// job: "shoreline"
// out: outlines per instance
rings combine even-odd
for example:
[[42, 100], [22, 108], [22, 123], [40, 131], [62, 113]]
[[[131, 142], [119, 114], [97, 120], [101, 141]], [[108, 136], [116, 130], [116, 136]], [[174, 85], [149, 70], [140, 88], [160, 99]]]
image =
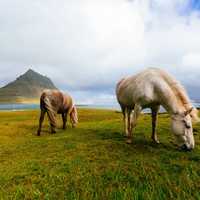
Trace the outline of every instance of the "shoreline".
[[[27, 110], [40, 109], [40, 104], [38, 103], [4, 103], [0, 103], [0, 111], [10, 110], [12, 111], [17, 110], [15, 111], [22, 110]], [[114, 104], [115, 105], [108, 105], [108, 104], [106, 105], [102, 104], [104, 105], [98, 104], [100, 105], [96, 104], [97, 105], [93, 104], [77, 104], [76, 106], [77, 108], [90, 109], [96, 109], [113, 110], [120, 110], [120, 108], [119, 106]]]

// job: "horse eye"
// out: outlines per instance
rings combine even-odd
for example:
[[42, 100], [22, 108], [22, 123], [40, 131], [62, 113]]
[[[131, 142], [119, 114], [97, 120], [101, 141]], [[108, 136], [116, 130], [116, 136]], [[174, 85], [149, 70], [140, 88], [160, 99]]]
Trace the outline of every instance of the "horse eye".
[[190, 125], [186, 125], [186, 128], [189, 129], [192, 127]]
[[186, 128], [189, 129], [192, 127], [184, 120], [183, 121], [184, 123]]

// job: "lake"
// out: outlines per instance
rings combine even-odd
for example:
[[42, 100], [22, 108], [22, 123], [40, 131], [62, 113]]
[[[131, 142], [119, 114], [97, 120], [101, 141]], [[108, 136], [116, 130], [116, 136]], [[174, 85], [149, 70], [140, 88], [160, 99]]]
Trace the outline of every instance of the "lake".
[[[40, 108], [39, 104], [0, 104], [0, 111], [11, 110], [9, 111], [24, 110], [38, 109]], [[120, 110], [120, 106], [117, 104], [104, 104], [100, 105], [94, 104], [90, 104], [92, 105], [77, 105], [78, 108], [88, 108], [103, 109], [107, 109]], [[194, 106], [199, 108], [200, 107], [200, 103], [196, 102], [192, 104], [194, 105]], [[149, 109], [145, 109], [144, 112], [148, 112], [150, 111]], [[164, 109], [162, 108], [161, 107], [160, 112], [164, 112]]]
[[[0, 104], [0, 109], [1, 111], [5, 110], [9, 110], [13, 111], [18, 110], [23, 110], [38, 109], [40, 108], [39, 104]], [[93, 105], [77, 105], [78, 108], [89, 108], [106, 109], [114, 109], [118, 110], [120, 109], [119, 105], [106, 105], [108, 104], [104, 105], [97, 105], [91, 104]]]
[[22, 110], [35, 109], [39, 109], [39, 104], [0, 104], [0, 110], [11, 110], [13, 111], [18, 110]]

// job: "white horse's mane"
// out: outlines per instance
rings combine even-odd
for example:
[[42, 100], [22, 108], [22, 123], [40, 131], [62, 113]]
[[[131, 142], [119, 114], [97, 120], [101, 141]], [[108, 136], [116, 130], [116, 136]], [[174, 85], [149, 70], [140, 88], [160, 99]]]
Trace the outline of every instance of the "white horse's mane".
[[[165, 71], [161, 69], [159, 69], [160, 74], [164, 80], [168, 83], [169, 86], [172, 90], [180, 106], [182, 106], [186, 111], [192, 107], [194, 107], [193, 106], [189, 97], [185, 89], [181, 84], [180, 82], [176, 80], [173, 76], [170, 75]], [[198, 113], [197, 109], [194, 108], [192, 112], [191, 111], [191, 115], [194, 121], [199, 121]], [[156, 68], [151, 68], [154, 69], [159, 70]]]
[[191, 101], [185, 89], [174, 77], [170, 75], [166, 72], [164, 70], [160, 70], [160, 73], [162, 77], [168, 84], [170, 88], [171, 88], [175, 95], [178, 99], [180, 104], [186, 109], [188, 109], [188, 106], [191, 106]]

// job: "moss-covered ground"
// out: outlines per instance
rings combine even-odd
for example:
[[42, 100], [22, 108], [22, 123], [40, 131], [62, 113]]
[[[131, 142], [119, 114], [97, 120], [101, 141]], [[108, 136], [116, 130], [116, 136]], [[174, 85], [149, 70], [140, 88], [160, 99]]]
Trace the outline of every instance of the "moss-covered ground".
[[[150, 138], [151, 132], [151, 119], [149, 114], [141, 115], [134, 133], [134, 139], [133, 144], [126, 144], [123, 132], [122, 116], [120, 112], [106, 110], [84, 109], [79, 109], [79, 123], [77, 128], [72, 128], [69, 124], [66, 130], [58, 128], [56, 134], [50, 134], [49, 129], [48, 120], [45, 119], [43, 130], [40, 137], [36, 136], [39, 116], [39, 110], [30, 111], [6, 112], [0, 112], [0, 199], [65, 199], [98, 200], [117, 199], [121, 200], [136, 199], [140, 200], [157, 199], [200, 199], [200, 125], [194, 125], [196, 146], [192, 152], [180, 152], [173, 143], [173, 136], [170, 130], [169, 117], [166, 113], [159, 115], [158, 124], [158, 136], [161, 143], [157, 145], [152, 142]], [[61, 120], [58, 115], [58, 127], [62, 127]]]

